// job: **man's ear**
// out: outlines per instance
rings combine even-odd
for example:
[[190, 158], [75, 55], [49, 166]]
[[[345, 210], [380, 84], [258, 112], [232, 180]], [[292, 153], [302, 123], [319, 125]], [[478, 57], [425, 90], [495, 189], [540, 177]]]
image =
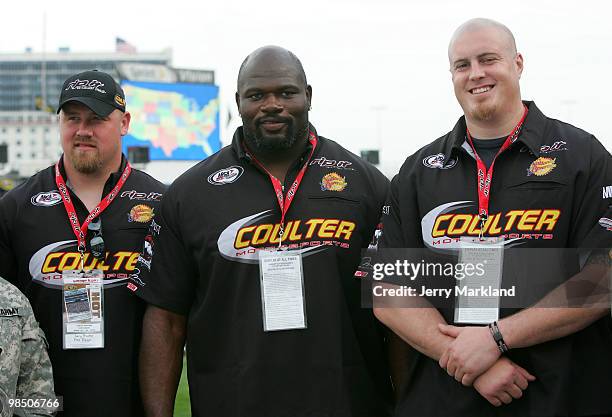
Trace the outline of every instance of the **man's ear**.
[[517, 54], [515, 58], [515, 64], [517, 67], [518, 76], [520, 80], [520, 78], [522, 74], [524, 66], [524, 60], [522, 54], [518, 53]]
[[311, 85], [307, 85], [306, 88], [306, 94], [308, 107], [309, 111], [312, 107], [312, 89]]
[[127, 135], [129, 129], [129, 125], [131, 120], [131, 115], [130, 113], [126, 111], [122, 116], [121, 125], [121, 136], [123, 136]]
[[236, 92], [235, 95], [235, 99], [237, 107], [237, 108], [240, 115], [240, 97], [238, 92]]

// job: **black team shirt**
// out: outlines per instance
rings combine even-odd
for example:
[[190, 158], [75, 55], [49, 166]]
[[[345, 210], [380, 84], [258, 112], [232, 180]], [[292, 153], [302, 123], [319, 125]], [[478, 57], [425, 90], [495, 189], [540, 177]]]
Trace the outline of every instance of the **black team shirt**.
[[[388, 180], [372, 166], [328, 139], [318, 136], [318, 144], [286, 217], [284, 245], [290, 250], [302, 250], [307, 329], [264, 332], [257, 250], [277, 245], [280, 211], [269, 176], [258, 168], [241, 146], [242, 128], [234, 135], [232, 144], [198, 164], [176, 180], [164, 197], [160, 214], [152, 226], [151, 272], [143, 264], [139, 279], [133, 281], [137, 294], [153, 305], [187, 316], [187, 359], [192, 412], [195, 417], [286, 417], [359, 417], [388, 416], [390, 412], [390, 387], [382, 330], [371, 310], [361, 308], [360, 281], [352, 275], [359, 264], [361, 249], [367, 247], [378, 221], [388, 188]], [[284, 190], [290, 186], [309, 154], [310, 148], [288, 173]]]
[[[546, 117], [533, 102], [525, 102], [529, 110], [519, 138], [496, 159], [490, 197], [489, 216], [485, 226], [485, 236], [502, 236], [516, 248], [610, 248], [612, 223], [609, 206], [612, 202], [612, 162], [609, 152], [590, 134], [566, 123]], [[612, 323], [609, 313], [583, 330], [559, 339], [526, 348], [511, 349], [507, 356], [536, 376], [521, 398], [498, 408], [493, 407], [471, 387], [464, 387], [447, 374], [435, 361], [421, 354], [411, 364], [410, 382], [400, 395], [396, 416], [492, 416], [524, 417], [612, 415]], [[408, 158], [392, 182], [389, 202], [390, 208], [383, 216], [383, 233], [379, 241], [379, 248], [426, 248], [439, 253], [451, 253], [458, 250], [460, 236], [477, 237], [479, 233], [478, 200], [475, 156], [466, 139], [466, 125], [463, 116], [451, 131]], [[512, 249], [507, 249], [503, 267], [510, 266], [521, 273], [502, 277], [502, 289], [514, 283], [521, 294], [539, 294], [535, 301], [579, 271], [578, 257], [563, 260], [566, 274], [555, 275], [552, 282], [518, 262], [507, 261]], [[447, 323], [453, 323], [453, 308], [439, 308]], [[502, 309], [500, 318], [516, 312], [518, 308]], [[486, 152], [481, 144], [478, 151], [481, 156]], [[522, 253], [544, 253], [533, 250]]]
[[[54, 166], [38, 173], [0, 199], [0, 275], [18, 287], [30, 300], [36, 317], [49, 342], [49, 354], [53, 368], [56, 394], [64, 397], [64, 411], [57, 415], [67, 417], [130, 417], [143, 415], [138, 383], [137, 362], [144, 304], [126, 288], [128, 274], [133, 274], [151, 218], [150, 209], [155, 216], [165, 187], [150, 176], [134, 169], [115, 199], [100, 216], [106, 253], [103, 260], [97, 261], [86, 251], [85, 269], [90, 268], [94, 263], [105, 272], [104, 310], [105, 344], [103, 349], [77, 349], [63, 350], [62, 329], [62, 269], [78, 269], [79, 258], [75, 237], [55, 182]], [[74, 193], [70, 192], [81, 225], [89, 211]], [[104, 188], [104, 197], [115, 186], [125, 166], [124, 159], [119, 171], [111, 175]], [[59, 164], [62, 174], [66, 180], [63, 164]], [[94, 235], [89, 231], [87, 241]]]

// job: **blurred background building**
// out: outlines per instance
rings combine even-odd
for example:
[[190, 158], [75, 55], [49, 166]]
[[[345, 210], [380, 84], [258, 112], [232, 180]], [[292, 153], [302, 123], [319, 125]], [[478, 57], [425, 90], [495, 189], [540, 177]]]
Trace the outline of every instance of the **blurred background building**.
[[[218, 89], [214, 84], [214, 71], [172, 68], [172, 49], [155, 52], [137, 52], [136, 47], [117, 37], [115, 52], [76, 53], [62, 47], [56, 52], [33, 52], [29, 47], [22, 53], [0, 54], [0, 189], [10, 188], [20, 181], [56, 162], [61, 154], [56, 109], [63, 81], [75, 73], [95, 69], [110, 73], [126, 90], [127, 108], [132, 114], [131, 134], [124, 139], [124, 150], [139, 167], [152, 171], [166, 172], [166, 183], [174, 178], [167, 173], [181, 169], [181, 165], [191, 165], [198, 160], [219, 149]], [[195, 135], [195, 129], [200, 129], [205, 118], [207, 135]], [[175, 166], [169, 169], [173, 161]]]

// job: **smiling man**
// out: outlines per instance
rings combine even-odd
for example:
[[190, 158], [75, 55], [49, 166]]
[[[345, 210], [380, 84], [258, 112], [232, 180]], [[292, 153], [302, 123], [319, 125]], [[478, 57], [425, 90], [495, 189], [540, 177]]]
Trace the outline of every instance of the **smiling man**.
[[[612, 181], [612, 164], [609, 152], [589, 133], [544, 115], [533, 102], [522, 101], [519, 82], [524, 68], [523, 56], [517, 52], [514, 38], [508, 27], [488, 19], [473, 19], [458, 27], [449, 43], [448, 54], [455, 95], [464, 113], [453, 130], [409, 157], [391, 184], [390, 208], [384, 215], [379, 248], [409, 248], [447, 256], [461, 254], [487, 264], [486, 282], [496, 282], [496, 289], [516, 288], [525, 299], [503, 299], [501, 305], [511, 308], [464, 308], [458, 301], [448, 305], [431, 298], [414, 298], [403, 305], [430, 308], [375, 308], [375, 315], [413, 347], [409, 382], [398, 403], [397, 416], [600, 416], [612, 414], [612, 397], [603, 393], [612, 391], [612, 332], [607, 300], [590, 307], [562, 303], [581, 281], [591, 284], [590, 278], [606, 280], [610, 270], [607, 250], [592, 252], [584, 267], [578, 254], [565, 250], [563, 259], [551, 265], [539, 260], [540, 272], [525, 266], [526, 257], [550, 254], [539, 249], [567, 248], [610, 247], [612, 236], [603, 217], [612, 200], [612, 193], [605, 193]], [[518, 251], [501, 263], [496, 256], [512, 247]], [[564, 273], [548, 274], [546, 268], [558, 269]], [[420, 282], [434, 286], [425, 276]], [[434, 284], [456, 286], [454, 278], [447, 284]]]
[[[58, 107], [62, 155], [57, 164], [40, 172], [0, 199], [0, 274], [21, 289], [30, 301], [35, 315], [47, 337], [57, 394], [64, 399], [62, 416], [94, 417], [99, 416], [141, 416], [143, 412], [137, 377], [137, 357], [144, 304], [126, 289], [127, 277], [134, 272], [145, 235], [163, 191], [163, 185], [146, 174], [131, 168], [121, 151], [121, 138], [128, 132], [130, 119], [122, 89], [110, 75], [99, 71], [87, 71], [67, 78], [62, 88]], [[76, 278], [92, 283], [85, 288], [65, 280]], [[145, 198], [134, 198], [137, 192]]]
[[244, 125], [235, 132], [231, 145], [214, 154], [177, 179], [166, 194], [153, 234], [151, 263], [140, 266], [141, 274], [133, 282], [136, 292], [150, 304], [145, 315], [141, 356], [141, 381], [147, 416], [171, 416], [182, 360], [183, 345], [186, 337], [188, 374], [192, 414], [196, 417], [278, 417], [293, 416], [382, 417], [390, 415], [390, 383], [381, 328], [370, 310], [360, 309], [360, 281], [352, 276], [359, 261], [361, 249], [366, 247], [378, 222], [389, 181], [371, 165], [319, 134], [307, 119], [313, 92], [298, 58], [286, 49], [270, 46], [256, 50], [246, 58], [239, 71], [236, 100]]

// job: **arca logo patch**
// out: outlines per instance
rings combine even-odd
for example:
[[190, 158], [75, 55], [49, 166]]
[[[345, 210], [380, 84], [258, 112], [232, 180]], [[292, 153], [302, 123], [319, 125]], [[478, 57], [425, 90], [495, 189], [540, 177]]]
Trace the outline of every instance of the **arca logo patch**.
[[240, 166], [230, 166], [230, 167], [219, 170], [209, 175], [207, 179], [208, 182], [213, 185], [224, 185], [232, 183], [238, 180], [244, 172], [244, 168]]
[[457, 159], [453, 158], [449, 159], [449, 160], [445, 165], [445, 155], [441, 153], [436, 154], [428, 156], [422, 160], [424, 166], [433, 169], [450, 169], [457, 165]]
[[600, 226], [609, 231], [612, 231], [612, 219], [607, 218], [603, 217], [605, 218], [601, 218], [598, 223], [599, 223]]
[[41, 192], [31, 197], [31, 203], [36, 206], [47, 207], [53, 206], [58, 204], [62, 202], [62, 197], [58, 191], [49, 191], [47, 192]]

